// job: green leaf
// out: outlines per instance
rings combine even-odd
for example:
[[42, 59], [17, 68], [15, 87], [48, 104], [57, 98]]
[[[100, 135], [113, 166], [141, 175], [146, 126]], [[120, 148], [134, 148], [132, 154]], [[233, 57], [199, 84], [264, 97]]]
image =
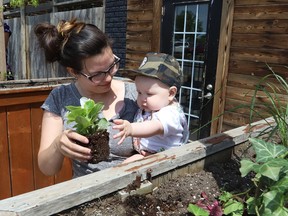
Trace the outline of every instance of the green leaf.
[[259, 169], [259, 170], [258, 174], [259, 173], [262, 175], [267, 177], [275, 181], [277, 181], [279, 179], [279, 175], [281, 168], [282, 167], [276, 167], [268, 166], [270, 165], [266, 163], [266, 164], [261, 165]]
[[281, 192], [288, 192], [288, 176], [286, 173], [286, 176], [285, 176], [275, 183], [270, 189], [273, 190]]
[[283, 202], [284, 198], [285, 198], [283, 193], [280, 193], [276, 191], [269, 191], [263, 195], [263, 202], [266, 208], [270, 210], [271, 211], [273, 216], [275, 215], [278, 216], [288, 215], [288, 212], [286, 207], [285, 209]]
[[249, 197], [246, 202], [247, 206], [247, 210], [249, 215], [255, 215], [256, 213], [255, 209], [256, 205], [256, 199], [253, 197]]
[[242, 159], [240, 163], [241, 165], [240, 169], [241, 175], [241, 177], [245, 177], [249, 172], [253, 171], [256, 164], [251, 161], [247, 159]]
[[228, 202], [233, 196], [232, 194], [226, 191], [225, 191], [219, 196], [219, 200], [223, 202], [224, 203]]
[[196, 216], [209, 216], [209, 212], [196, 205], [192, 204], [189, 204], [187, 210], [189, 212], [195, 215]]
[[86, 114], [87, 113], [91, 112], [89, 111], [92, 110], [95, 105], [94, 101], [89, 99], [90, 100], [87, 100], [84, 104], [84, 110], [86, 110]]
[[78, 116], [75, 118], [75, 122], [79, 125], [80, 125], [84, 128], [86, 128], [90, 126], [90, 122], [89, 119], [86, 118], [82, 116]]
[[229, 202], [225, 203], [224, 210], [224, 214], [226, 215], [233, 214], [235, 216], [241, 216], [243, 215], [244, 205], [242, 203], [235, 200], [230, 199]]
[[83, 135], [93, 134], [98, 130], [107, 130], [109, 123], [106, 118], [100, 118], [99, 115], [102, 110], [104, 106], [102, 102], [95, 103], [93, 100], [83, 97], [80, 100], [80, 102], [81, 106], [66, 106], [67, 111], [68, 109], [67, 116], [67, 123], [74, 123], [74, 124], [73, 128], [79, 133]]
[[109, 123], [106, 119], [100, 119], [100, 121], [98, 123], [98, 130], [104, 130], [108, 127]]
[[269, 161], [271, 159], [276, 158], [280, 155], [284, 154], [287, 150], [287, 149], [285, 146], [281, 145], [279, 145], [264, 141], [265, 140], [254, 138], [250, 138], [249, 140], [252, 144], [255, 150], [256, 154], [256, 161], [260, 163], [263, 162]]

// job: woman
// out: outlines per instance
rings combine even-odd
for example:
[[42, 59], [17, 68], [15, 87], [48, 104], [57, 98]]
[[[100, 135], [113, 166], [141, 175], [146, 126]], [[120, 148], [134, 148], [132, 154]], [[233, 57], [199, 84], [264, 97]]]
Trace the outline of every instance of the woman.
[[41, 171], [47, 175], [54, 175], [61, 169], [63, 162], [65, 156], [71, 158], [73, 163], [73, 177], [77, 177], [116, 165], [133, 154], [133, 149], [131, 143], [131, 139], [126, 139], [124, 145], [117, 145], [117, 141], [112, 138], [114, 131], [110, 126], [109, 131], [111, 136], [109, 145], [111, 153], [108, 161], [103, 161], [97, 164], [90, 164], [85, 162], [91, 158], [90, 149], [76, 144], [76, 141], [88, 144], [88, 139], [67, 127], [67, 120], [65, 116], [67, 111], [65, 107], [69, 105], [75, 106], [80, 104], [80, 97], [86, 97], [92, 99], [96, 102], [100, 101], [104, 103], [103, 116], [111, 121], [118, 118], [122, 118], [132, 122], [137, 109], [137, 105], [135, 101], [137, 96], [134, 84], [112, 79], [119, 67], [119, 63], [120, 59], [113, 53], [110, 42], [106, 35], [94, 25], [79, 22], [74, 19], [70, 21], [61, 21], [57, 27], [53, 25], [44, 23], [37, 25], [34, 30], [40, 45], [43, 48], [47, 62], [53, 62], [57, 61], [66, 68], [69, 74], [76, 78], [76, 81], [68, 85], [63, 85], [53, 90], [41, 107], [44, 111], [42, 125], [40, 147], [38, 155], [38, 164]]
[[12, 32], [9, 25], [6, 23], [4, 23], [4, 34], [5, 44], [6, 60], [6, 69], [7, 75], [6, 79], [9, 80], [14, 80], [14, 76], [13, 76], [10, 64], [8, 62], [8, 44], [10, 37], [12, 33]]

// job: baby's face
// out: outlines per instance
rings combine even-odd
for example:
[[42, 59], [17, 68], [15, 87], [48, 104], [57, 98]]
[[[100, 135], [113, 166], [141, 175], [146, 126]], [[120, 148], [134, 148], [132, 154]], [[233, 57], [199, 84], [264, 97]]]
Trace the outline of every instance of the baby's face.
[[135, 82], [138, 94], [137, 103], [140, 108], [145, 110], [146, 111], [157, 111], [166, 106], [170, 103], [169, 96], [169, 87], [156, 78], [152, 78], [143, 76], [137, 76], [135, 80]]

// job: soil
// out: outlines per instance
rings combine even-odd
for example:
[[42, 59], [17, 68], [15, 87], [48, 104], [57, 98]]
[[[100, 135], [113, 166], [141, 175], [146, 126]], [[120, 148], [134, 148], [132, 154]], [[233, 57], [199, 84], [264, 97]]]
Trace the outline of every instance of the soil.
[[[97, 163], [101, 161], [109, 159], [108, 158], [110, 153], [109, 140], [109, 133], [106, 131], [101, 131], [97, 132], [92, 135], [87, 136], [87, 137], [89, 140], [88, 148], [92, 149], [91, 150], [92, 158], [87, 162], [92, 163]], [[85, 146], [87, 147], [86, 143]]]
[[234, 150], [232, 157], [229, 161], [221, 163], [216, 162], [210, 165], [205, 169], [197, 173], [187, 174], [181, 177], [177, 177], [165, 183], [154, 189], [152, 194], [142, 195], [132, 195], [127, 197], [123, 203], [116, 194], [112, 194], [101, 198], [81, 205], [57, 214], [57, 216], [93, 216], [112, 216], [136, 216], [140, 215], [157, 216], [188, 216], [192, 214], [187, 211], [187, 208], [190, 203], [196, 204], [201, 199], [203, 202], [203, 195], [207, 194], [207, 203], [212, 204], [217, 198], [223, 190], [235, 193], [244, 191], [252, 186], [251, 180], [252, 176], [242, 178], [239, 170], [241, 158], [245, 157], [254, 160], [256, 154], [248, 143]]

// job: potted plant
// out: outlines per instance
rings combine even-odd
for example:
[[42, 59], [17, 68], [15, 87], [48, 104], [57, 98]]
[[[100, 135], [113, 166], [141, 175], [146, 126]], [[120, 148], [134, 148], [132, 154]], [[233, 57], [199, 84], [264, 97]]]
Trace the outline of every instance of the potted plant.
[[66, 106], [68, 111], [67, 116], [68, 120], [67, 124], [72, 123], [73, 125], [73, 129], [78, 133], [85, 136], [89, 139], [89, 144], [77, 143], [83, 146], [87, 147], [91, 149], [92, 158], [87, 162], [92, 163], [97, 163], [101, 161], [106, 160], [109, 156], [110, 152], [109, 143], [109, 134], [107, 130], [109, 123], [106, 118], [99, 117], [99, 115], [102, 110], [104, 106], [102, 102], [95, 103], [93, 100], [83, 97], [80, 100], [81, 106]]

